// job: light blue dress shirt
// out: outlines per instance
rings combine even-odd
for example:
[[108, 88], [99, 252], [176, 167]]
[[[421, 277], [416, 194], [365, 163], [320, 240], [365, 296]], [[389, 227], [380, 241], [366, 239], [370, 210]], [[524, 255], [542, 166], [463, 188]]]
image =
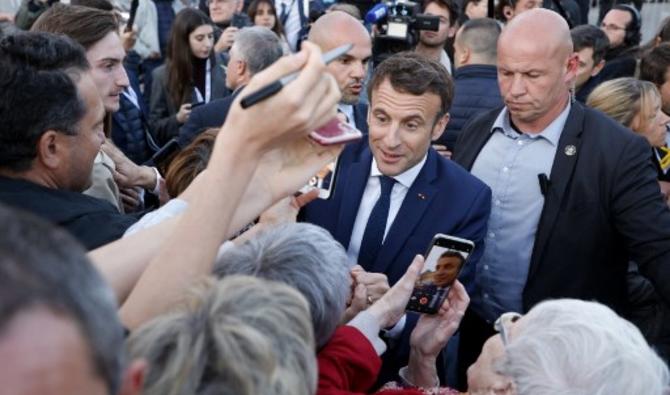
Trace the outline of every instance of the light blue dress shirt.
[[518, 133], [511, 125], [507, 108], [502, 110], [493, 125], [490, 138], [481, 151], [473, 165], [471, 173], [487, 184], [492, 189], [492, 207], [486, 238], [486, 248], [477, 267], [476, 280], [477, 290], [472, 298], [471, 307], [485, 320], [492, 322], [502, 313], [510, 311], [523, 312], [522, 295], [527, 279], [536, 231], [544, 203], [544, 197], [541, 189], [538, 175], [544, 174], [551, 180], [551, 171], [559, 140], [570, 110], [569, 103], [562, 113], [539, 134]]

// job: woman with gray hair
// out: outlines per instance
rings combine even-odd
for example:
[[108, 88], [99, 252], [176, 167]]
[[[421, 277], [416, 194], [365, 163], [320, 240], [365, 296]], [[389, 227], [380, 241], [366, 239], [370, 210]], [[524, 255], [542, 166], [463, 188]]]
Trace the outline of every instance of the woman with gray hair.
[[307, 223], [293, 223], [276, 226], [260, 233], [243, 244], [229, 250], [215, 263], [214, 274], [219, 277], [237, 274], [244, 274], [285, 283], [300, 291], [309, 303], [317, 348], [323, 346], [330, 338], [336, 327], [341, 323], [350, 293], [350, 267], [345, 250], [325, 229]]
[[660, 395], [667, 394], [670, 377], [668, 368], [648, 345], [639, 330], [633, 325], [602, 304], [571, 299], [562, 299], [539, 303], [524, 316], [514, 313], [505, 313], [495, 324], [500, 333], [486, 341], [478, 361], [468, 369], [468, 382], [470, 394], [549, 395], [559, 394], [582, 395]]
[[158, 317], [133, 333], [128, 342], [130, 353], [149, 362], [149, 371], [144, 386], [144, 393], [148, 395], [195, 395], [216, 394], [227, 395], [312, 395], [316, 389], [316, 367], [313, 336], [307, 302], [297, 291], [287, 285], [246, 276], [232, 276], [220, 281], [211, 279], [190, 301], [190, 305], [181, 311]]

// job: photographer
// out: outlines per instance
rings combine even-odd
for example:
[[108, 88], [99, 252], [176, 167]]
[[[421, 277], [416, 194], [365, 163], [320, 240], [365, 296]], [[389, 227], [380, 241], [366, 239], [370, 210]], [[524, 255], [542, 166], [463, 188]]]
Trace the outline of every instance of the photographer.
[[417, 52], [429, 58], [440, 62], [447, 70], [451, 75], [452, 71], [451, 61], [444, 49], [446, 44], [449, 39], [454, 37], [457, 29], [458, 13], [458, 5], [451, 0], [430, 0], [425, 2], [422, 10], [424, 14], [439, 17], [439, 29], [436, 31], [424, 30], [420, 31], [419, 41], [416, 47]]

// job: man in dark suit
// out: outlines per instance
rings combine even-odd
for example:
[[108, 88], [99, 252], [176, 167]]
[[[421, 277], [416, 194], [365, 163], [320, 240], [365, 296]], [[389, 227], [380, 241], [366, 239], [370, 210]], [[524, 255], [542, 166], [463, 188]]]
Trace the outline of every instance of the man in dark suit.
[[372, 52], [372, 43], [368, 32], [360, 21], [341, 11], [332, 11], [319, 18], [311, 27], [308, 40], [316, 44], [325, 52], [349, 43], [353, 44], [353, 48], [346, 54], [327, 65], [327, 70], [336, 80], [342, 94], [342, 98], [338, 107], [339, 111], [346, 116], [349, 124], [357, 128], [367, 135], [367, 105], [360, 102], [360, 95], [364, 88], [364, 82]]
[[[416, 254], [424, 254], [435, 234], [442, 233], [472, 240], [476, 246], [460, 278], [466, 286], [472, 285], [475, 268], [483, 250], [483, 244], [490, 207], [490, 190], [480, 181], [452, 162], [442, 157], [430, 147], [431, 139], [442, 133], [449, 118], [448, 111], [453, 95], [453, 82], [442, 65], [413, 52], [406, 52], [392, 56], [377, 67], [368, 87], [371, 104], [368, 117], [369, 135], [367, 140], [347, 147], [340, 157], [334, 193], [330, 200], [317, 200], [305, 206], [303, 219], [328, 229], [345, 248], [352, 264], [358, 264], [369, 272], [386, 273], [390, 284], [398, 282]], [[403, 333], [385, 355], [380, 381], [392, 378], [408, 359], [409, 335], [417, 317], [409, 314], [394, 331]]]
[[283, 52], [279, 38], [273, 32], [266, 28], [258, 26], [245, 28], [239, 31], [229, 53], [230, 57], [226, 74], [226, 85], [233, 93], [226, 97], [212, 101], [206, 105], [193, 109], [187, 121], [181, 128], [177, 140], [181, 148], [185, 148], [196, 136], [209, 127], [219, 127], [224, 123], [231, 105], [241, 90], [255, 74], [267, 68], [283, 55]]
[[626, 276], [629, 259], [639, 263], [641, 272], [651, 280], [664, 299], [670, 301], [670, 213], [662, 198], [649, 157], [649, 146], [646, 141], [602, 114], [571, 100], [569, 89], [576, 78], [579, 57], [574, 53], [567, 23], [555, 12], [539, 9], [526, 12], [512, 21], [503, 32], [498, 43], [498, 76], [505, 107], [485, 114], [466, 126], [456, 146], [453, 159], [489, 185], [493, 193], [493, 203], [484, 253], [475, 275], [477, 292], [472, 295], [470, 307], [461, 325], [460, 362], [462, 373], [477, 356], [485, 339], [493, 333], [492, 323], [505, 311], [524, 313], [541, 300], [564, 297], [598, 301], [623, 314], [627, 313]]

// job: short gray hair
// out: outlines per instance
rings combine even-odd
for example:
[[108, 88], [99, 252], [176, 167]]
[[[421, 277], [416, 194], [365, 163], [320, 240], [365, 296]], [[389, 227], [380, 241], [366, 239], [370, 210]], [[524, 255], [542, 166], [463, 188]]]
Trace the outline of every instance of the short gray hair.
[[0, 221], [3, 225], [3, 235], [0, 239], [0, 332], [20, 313], [34, 307], [43, 307], [53, 312], [62, 314], [77, 324], [81, 331], [84, 343], [90, 348], [91, 364], [96, 374], [104, 380], [111, 395], [116, 394], [120, 390], [124, 364], [124, 331], [117, 314], [117, 305], [112, 291], [89, 261], [83, 248], [69, 235], [42, 220], [17, 210], [10, 210], [0, 204]]
[[312, 395], [317, 387], [316, 357], [308, 304], [301, 294], [288, 285], [246, 276], [231, 276], [220, 281], [211, 278], [198, 288], [184, 310], [157, 317], [133, 333], [128, 342], [131, 355], [148, 360], [150, 367], [144, 386], [144, 395]]
[[321, 347], [326, 344], [343, 317], [346, 301], [350, 291], [350, 267], [345, 250], [325, 229], [305, 223], [281, 225], [271, 228], [245, 243], [226, 252], [215, 265], [214, 274], [220, 277], [235, 274], [246, 274], [286, 283], [299, 290], [309, 303], [317, 346]]
[[640, 332], [634, 325], [620, 317], [609, 308], [601, 304], [571, 299], [562, 299], [539, 303], [525, 317], [507, 347], [499, 368], [500, 373], [513, 379], [516, 384], [518, 395], [627, 395], [631, 394], [662, 395], [665, 387], [670, 383], [668, 368], [648, 345]]
[[283, 56], [283, 50], [278, 36], [268, 28], [260, 26], [245, 27], [237, 33], [234, 44], [235, 50], [246, 63], [252, 76], [268, 67]]

